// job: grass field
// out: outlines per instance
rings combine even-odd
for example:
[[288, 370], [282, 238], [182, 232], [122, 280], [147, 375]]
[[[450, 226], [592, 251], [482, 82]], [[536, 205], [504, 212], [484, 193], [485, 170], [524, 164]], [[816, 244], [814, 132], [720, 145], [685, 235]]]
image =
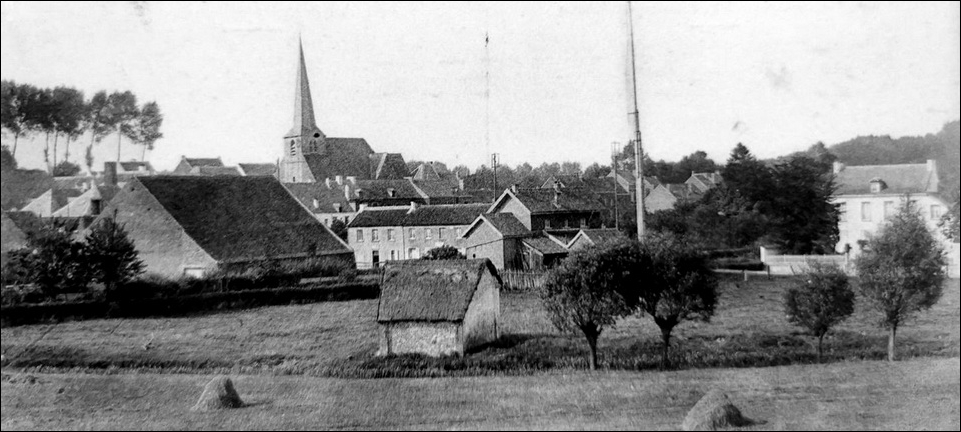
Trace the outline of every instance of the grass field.
[[210, 375], [131, 374], [113, 375], [5, 375], [0, 388], [0, 426], [3, 430], [47, 429], [222, 430], [322, 429], [429, 430], [471, 429], [492, 430], [546, 429], [555, 430], [676, 430], [687, 412], [702, 395], [712, 388], [722, 388], [748, 417], [763, 422], [751, 430], [958, 430], [961, 401], [958, 359], [923, 359], [898, 362], [862, 362], [752, 369], [708, 369], [665, 372], [579, 372], [520, 377], [355, 380], [255, 375], [232, 376], [239, 393], [250, 406], [225, 412], [197, 413], [190, 411]]
[[[566, 371], [586, 368], [586, 346], [582, 337], [558, 334], [551, 326], [537, 299], [530, 294], [508, 293], [502, 294], [502, 342], [462, 358], [429, 359], [417, 357], [372, 359], [377, 346], [376, 301], [331, 302], [308, 305], [270, 307], [183, 318], [126, 320], [98, 320], [0, 329], [4, 368], [69, 371], [155, 370], [165, 372], [214, 372], [296, 374], [342, 377], [411, 377], [522, 374], [545, 370]], [[673, 362], [680, 368], [772, 366], [815, 362], [811, 339], [787, 323], [780, 301], [790, 279], [738, 281], [729, 278], [723, 282], [720, 304], [712, 323], [685, 323], [675, 330]], [[898, 353], [900, 358], [932, 357], [958, 357], [961, 340], [958, 280], [949, 281], [941, 302], [899, 330]], [[608, 369], [640, 370], [657, 368], [659, 333], [649, 317], [625, 319], [601, 335], [601, 366]], [[886, 333], [876, 327], [876, 316], [859, 303], [856, 314], [826, 338], [825, 360], [829, 362], [884, 358]]]

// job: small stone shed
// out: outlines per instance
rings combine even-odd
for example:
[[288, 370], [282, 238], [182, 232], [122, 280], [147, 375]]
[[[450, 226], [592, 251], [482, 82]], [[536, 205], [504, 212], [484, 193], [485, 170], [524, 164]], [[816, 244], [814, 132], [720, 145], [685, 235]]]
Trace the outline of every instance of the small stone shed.
[[417, 353], [433, 356], [456, 354], [462, 355], [469, 349], [496, 340], [498, 336], [499, 306], [499, 295], [502, 282], [493, 264], [487, 259], [470, 260], [416, 260], [391, 263], [386, 266], [378, 308], [377, 320], [381, 327], [381, 332], [378, 355]]

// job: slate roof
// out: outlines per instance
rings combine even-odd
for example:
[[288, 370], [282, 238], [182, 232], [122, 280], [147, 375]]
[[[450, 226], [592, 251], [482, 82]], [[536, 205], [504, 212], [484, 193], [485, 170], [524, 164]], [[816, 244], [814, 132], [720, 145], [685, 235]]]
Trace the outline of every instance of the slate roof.
[[625, 238], [627, 237], [623, 233], [616, 229], [583, 229], [568, 243], [567, 247], [571, 247], [578, 238], [585, 237], [593, 244], [598, 244], [605, 243]]
[[[120, 162], [120, 166], [123, 171], [130, 172], [141, 172], [150, 173], [154, 172], [152, 165], [146, 161], [130, 161], [126, 162]], [[141, 167], [143, 167], [143, 171], [140, 171]]]
[[454, 205], [419, 205], [412, 211], [409, 206], [402, 207], [376, 208], [369, 208], [357, 214], [349, 224], [350, 228], [392, 226], [432, 226], [469, 225], [480, 215], [484, 213], [489, 206], [485, 204], [458, 204]]
[[574, 212], [586, 212], [603, 211], [604, 207], [595, 194], [588, 190], [572, 188], [562, 188], [555, 202], [556, 190], [539, 188], [519, 189], [515, 191], [508, 190], [507, 194], [509, 194], [517, 199], [534, 214], [543, 213]]
[[445, 180], [428, 180], [422, 181], [412, 180], [413, 184], [425, 195], [430, 198], [452, 198], [454, 197], [471, 198], [462, 191], [458, 190], [457, 186]]
[[68, 204], [73, 199], [80, 196], [83, 192], [78, 189], [58, 189], [54, 188], [47, 191], [31, 201], [19, 210], [31, 212], [41, 217], [49, 217], [55, 212]]
[[270, 163], [242, 163], [238, 164], [244, 175], [249, 176], [273, 176], [277, 171], [277, 165]]
[[843, 168], [836, 176], [837, 191], [835, 195], [871, 195], [870, 184], [873, 179], [881, 179], [887, 187], [880, 194], [894, 194], [898, 195], [932, 193], [938, 192], [938, 180], [936, 171], [930, 170], [926, 164], [904, 164], [896, 165], [848, 166]]
[[376, 153], [369, 155], [370, 161], [370, 179], [403, 179], [409, 176], [409, 171], [402, 155], [398, 153]]
[[413, 180], [425, 181], [436, 180], [440, 180], [441, 178], [432, 164], [426, 163], [421, 163], [415, 170], [412, 174]]
[[377, 314], [377, 321], [381, 323], [392, 322], [462, 322], [484, 273], [490, 273], [500, 285], [500, 279], [492, 263], [486, 259], [473, 260], [414, 260], [388, 263], [385, 268]]
[[[350, 202], [346, 197], [344, 191], [344, 186], [332, 182], [329, 188], [325, 182], [317, 183], [292, 183], [284, 184], [284, 187], [299, 201], [313, 213], [354, 212]], [[338, 204], [341, 210], [336, 209]]]
[[134, 188], [139, 184], [151, 194], [197, 244], [218, 261], [244, 261], [266, 257], [290, 257], [303, 256], [313, 252], [319, 255], [351, 253], [350, 249], [299, 204], [277, 179], [271, 177], [195, 176], [148, 176], [133, 180]]
[[[427, 198], [409, 179], [401, 179], [399, 180], [357, 180], [355, 186], [355, 197], [359, 200], [377, 200], [386, 199], [409, 200], [422, 200]], [[394, 196], [390, 196], [390, 190], [394, 190]]]
[[552, 240], [546, 237], [530, 237], [522, 240], [523, 243], [537, 251], [543, 255], [552, 255], [567, 254], [569, 250]]
[[362, 138], [336, 138], [326, 137], [322, 147], [323, 151], [319, 153], [309, 153], [302, 155], [316, 181], [322, 181], [327, 178], [333, 178], [338, 175], [345, 176], [353, 176], [359, 179], [368, 179], [371, 175], [371, 162], [369, 157], [373, 152], [367, 142]]
[[182, 160], [188, 162], [186, 163], [192, 167], [200, 167], [204, 166], [215, 167], [223, 167], [224, 165], [220, 158], [189, 158], [183, 157]]
[[3, 212], [3, 216], [6, 218], [23, 233], [35, 230], [43, 224], [42, 220], [36, 214], [29, 212], [12, 211], [10, 212]]
[[464, 239], [468, 236], [479, 223], [484, 222], [489, 224], [506, 238], [513, 237], [523, 237], [531, 235], [531, 231], [526, 228], [512, 213], [486, 213], [480, 215], [463, 234]]
[[3, 210], [9, 210], [13, 208], [18, 208], [25, 205], [54, 186], [54, 181], [52, 177], [44, 171], [38, 170], [29, 170], [18, 169], [14, 170], [5, 170], [0, 177], [0, 193], [2, 193]]
[[66, 217], [97, 216], [93, 214], [92, 200], [101, 200], [101, 210], [112, 200], [115, 195], [119, 192], [120, 188], [115, 186], [102, 185], [93, 187], [72, 200], [67, 204], [52, 214], [52, 217]]
[[238, 168], [233, 166], [223, 166], [219, 167], [213, 166], [202, 166], [198, 167], [191, 168], [191, 174], [205, 176], [242, 176], [242, 175]]

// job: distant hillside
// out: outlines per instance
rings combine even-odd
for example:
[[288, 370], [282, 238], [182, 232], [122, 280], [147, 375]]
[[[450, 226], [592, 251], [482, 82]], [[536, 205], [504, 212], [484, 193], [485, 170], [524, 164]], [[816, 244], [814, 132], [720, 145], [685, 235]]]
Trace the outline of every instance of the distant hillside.
[[868, 165], [922, 163], [929, 159], [937, 160], [944, 191], [948, 197], [954, 197], [959, 189], [959, 179], [961, 179], [961, 122], [953, 121], [945, 125], [939, 133], [922, 136], [901, 137], [896, 139], [886, 136], [863, 136], [830, 146], [829, 151], [837, 157], [839, 161], [849, 165]]

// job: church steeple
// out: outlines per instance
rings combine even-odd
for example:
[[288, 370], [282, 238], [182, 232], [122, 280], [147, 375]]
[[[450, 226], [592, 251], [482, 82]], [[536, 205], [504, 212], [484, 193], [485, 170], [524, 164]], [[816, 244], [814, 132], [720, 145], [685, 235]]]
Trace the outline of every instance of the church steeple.
[[302, 41], [299, 41], [299, 61], [295, 86], [294, 105], [294, 112], [292, 128], [284, 138], [289, 138], [300, 137], [307, 143], [311, 139], [322, 141], [324, 137], [323, 133], [316, 125], [304, 54]]

